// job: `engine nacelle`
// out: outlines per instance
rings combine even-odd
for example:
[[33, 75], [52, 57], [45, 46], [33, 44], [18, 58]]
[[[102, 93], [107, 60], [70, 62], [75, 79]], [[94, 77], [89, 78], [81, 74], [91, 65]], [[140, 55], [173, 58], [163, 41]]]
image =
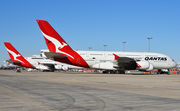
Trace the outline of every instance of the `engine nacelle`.
[[150, 67], [150, 63], [147, 61], [137, 61], [136, 63], [137, 65], [136, 69], [141, 70], [146, 70]]
[[142, 71], [147, 71], [148, 72], [153, 70], [153, 65], [151, 63], [150, 66], [148, 69], [144, 70], [139, 70]]
[[66, 71], [70, 68], [68, 66], [62, 66], [62, 70]]
[[150, 66], [146, 71], [152, 71], [153, 69], [153, 65], [151, 63]]
[[55, 69], [61, 69], [62, 67], [62, 65], [54, 65]]

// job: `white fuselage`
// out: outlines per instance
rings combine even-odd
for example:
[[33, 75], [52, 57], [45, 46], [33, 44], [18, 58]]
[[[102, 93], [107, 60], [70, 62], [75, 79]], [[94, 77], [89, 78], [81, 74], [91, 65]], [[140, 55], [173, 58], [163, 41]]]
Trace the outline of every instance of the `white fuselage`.
[[[135, 59], [133, 60], [147, 61], [151, 64], [153, 65], [153, 69], [170, 69], [176, 67], [176, 62], [168, 56], [163, 54], [158, 53], [144, 52], [122, 52], [104, 51], [75, 51], [86, 61], [90, 68], [101, 69], [105, 69], [107, 68], [96, 67], [94, 67], [98, 65], [96, 64], [104, 64], [109, 65], [111, 70], [116, 70], [116, 68], [113, 68], [115, 57], [113, 54], [113, 53], [119, 56], [120, 57], [127, 57]], [[50, 51], [46, 49], [42, 49], [44, 50], [41, 50], [41, 54], [43, 57], [47, 57], [44, 54], [44, 52], [48, 52]]]
[[81, 68], [79, 67], [70, 65], [63, 63], [62, 63], [55, 61], [42, 57], [35, 55], [36, 56], [26, 57], [24, 58], [37, 69], [46, 70], [50, 70], [50, 67], [48, 67], [48, 63], [50, 65], [54, 65], [54, 69], [63, 69], [64, 70], [70, 68]]
[[168, 56], [163, 54], [158, 53], [136, 52], [119, 52], [103, 51], [75, 51], [80, 55], [82, 56], [80, 57], [84, 57], [83, 58], [88, 64], [92, 69], [94, 65], [95, 64], [99, 63], [103, 63], [107, 62], [112, 63], [115, 59], [113, 58], [115, 58], [113, 54], [113, 53], [119, 56], [120, 57], [126, 57], [133, 58], [135, 60], [145, 60], [152, 64], [153, 65], [153, 69], [168, 69], [176, 67], [176, 65], [177, 65], [175, 61]]

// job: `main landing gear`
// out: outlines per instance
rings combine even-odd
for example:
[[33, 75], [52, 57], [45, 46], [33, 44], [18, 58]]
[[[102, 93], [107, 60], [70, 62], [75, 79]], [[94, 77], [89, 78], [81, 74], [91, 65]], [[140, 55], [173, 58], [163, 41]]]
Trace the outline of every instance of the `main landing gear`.
[[165, 74], [170, 75], [169, 69], [159, 69], [157, 73], [158, 74]]
[[104, 69], [103, 74], [125, 74], [125, 71], [115, 70], [105, 70]]

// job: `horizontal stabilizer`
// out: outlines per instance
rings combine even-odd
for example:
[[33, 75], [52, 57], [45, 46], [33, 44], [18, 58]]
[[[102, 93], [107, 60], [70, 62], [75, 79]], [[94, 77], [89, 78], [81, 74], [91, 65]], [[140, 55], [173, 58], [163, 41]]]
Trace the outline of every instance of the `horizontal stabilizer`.
[[11, 64], [16, 63], [22, 64], [21, 63], [21, 62], [14, 61], [10, 59], [8, 60], [6, 60], [6, 62]]
[[65, 58], [68, 57], [54, 52], [44, 52], [45, 56], [50, 59], [55, 58]]

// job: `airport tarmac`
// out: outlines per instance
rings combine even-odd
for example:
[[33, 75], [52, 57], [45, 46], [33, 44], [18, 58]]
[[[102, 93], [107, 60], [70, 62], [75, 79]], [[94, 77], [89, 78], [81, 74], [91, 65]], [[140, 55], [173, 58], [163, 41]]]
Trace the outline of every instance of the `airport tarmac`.
[[17, 73], [12, 70], [0, 70], [0, 111], [180, 111], [180, 75], [146, 75], [138, 74], [134, 75], [128, 74], [129, 75], [119, 74], [104, 74], [84, 73], [62, 72], [32, 72], [22, 71], [22, 73]]

